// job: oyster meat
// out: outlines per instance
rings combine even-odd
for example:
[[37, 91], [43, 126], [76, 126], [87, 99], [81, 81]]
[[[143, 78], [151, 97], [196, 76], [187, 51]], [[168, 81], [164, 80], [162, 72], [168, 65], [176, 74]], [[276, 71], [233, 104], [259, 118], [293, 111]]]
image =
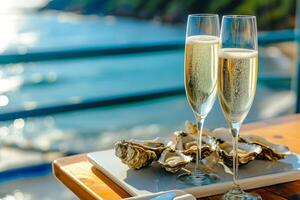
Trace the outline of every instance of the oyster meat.
[[184, 155], [184, 154], [172, 148], [167, 148], [162, 152], [161, 156], [158, 161], [161, 166], [162, 167], [167, 171], [174, 173], [178, 172], [181, 169], [191, 162], [192, 158], [192, 157]]
[[260, 159], [274, 161], [285, 158], [289, 155], [292, 154], [287, 146], [279, 145], [274, 144], [259, 136], [255, 135], [243, 135], [239, 137], [241, 141], [244, 142], [251, 144], [256, 144], [262, 147], [262, 152], [258, 155], [258, 159]]
[[[243, 143], [239, 143], [238, 146], [238, 153], [239, 165], [244, 165], [248, 163], [253, 160], [261, 153], [262, 149], [259, 145]], [[232, 167], [233, 163], [233, 144], [229, 142], [224, 142], [221, 144], [219, 144], [219, 154], [220, 158], [224, 164], [230, 167]]]
[[[196, 136], [190, 133], [182, 132], [183, 131], [178, 131], [174, 133], [176, 137], [176, 140], [175, 149], [180, 151], [184, 154], [187, 155], [192, 156], [194, 160], [196, 159], [197, 147], [197, 140]], [[216, 150], [218, 145], [217, 141], [213, 138], [207, 135], [203, 135], [202, 137], [202, 141], [201, 150], [202, 159], [206, 157]]]
[[139, 169], [143, 167], [145, 167], [151, 164], [153, 160], [158, 160], [162, 152], [166, 147], [163, 142], [159, 141], [159, 139], [155, 139], [157, 140], [147, 140], [143, 141], [135, 140], [124, 140], [120, 141], [115, 144], [115, 155], [120, 158], [123, 163], [134, 169]]

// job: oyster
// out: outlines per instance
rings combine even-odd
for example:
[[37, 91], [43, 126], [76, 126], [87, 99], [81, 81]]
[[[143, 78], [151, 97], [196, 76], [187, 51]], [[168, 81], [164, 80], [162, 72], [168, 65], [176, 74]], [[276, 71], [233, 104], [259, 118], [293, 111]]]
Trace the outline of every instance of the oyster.
[[[186, 133], [181, 131], [178, 131], [174, 133], [176, 137], [176, 140], [175, 149], [180, 151], [184, 154], [187, 155], [192, 156], [195, 161], [197, 150], [197, 140], [196, 136], [190, 133]], [[202, 137], [202, 141], [201, 150], [202, 159], [206, 157], [216, 150], [218, 145], [217, 141], [213, 138], [207, 135], [203, 135]]]
[[[239, 165], [244, 165], [248, 163], [253, 160], [261, 153], [262, 149], [259, 145], [243, 143], [239, 143], [238, 146], [238, 153]], [[232, 167], [233, 163], [233, 147], [232, 143], [227, 142], [223, 142], [223, 143], [219, 145], [219, 155], [224, 164], [230, 167]]]
[[253, 135], [244, 135], [240, 136], [240, 141], [245, 142], [251, 144], [256, 144], [262, 147], [262, 152], [258, 155], [258, 159], [268, 160], [272, 161], [282, 159], [287, 157], [291, 153], [288, 147], [287, 146], [279, 145], [274, 144], [259, 136]]
[[134, 169], [141, 169], [139, 168], [145, 167], [151, 164], [153, 160], [158, 160], [159, 157], [162, 152], [166, 147], [163, 142], [162, 142], [157, 139], [155, 140], [147, 140], [143, 141], [135, 140], [127, 140], [129, 141], [124, 140], [120, 141], [115, 144], [115, 155], [120, 158], [123, 163]]
[[[186, 121], [185, 124], [185, 132], [193, 135], [197, 136], [198, 132], [198, 129], [196, 124], [189, 121]], [[210, 132], [209, 131], [205, 129], [202, 131], [202, 135], [206, 135]]]
[[177, 131], [173, 133], [176, 137], [175, 149], [179, 150], [184, 152], [185, 151], [190, 149], [197, 146], [196, 145], [197, 140], [196, 136], [190, 133], [188, 133], [181, 131]]
[[[290, 151], [287, 146], [279, 145], [274, 144], [259, 136], [255, 135], [240, 135], [239, 138], [239, 142], [243, 143], [254, 144], [261, 146], [262, 150], [260, 154], [257, 157], [257, 159], [267, 160], [274, 161], [285, 158], [292, 153]], [[216, 138], [220, 142], [230, 142], [231, 140], [231, 134], [229, 130], [230, 129], [222, 128], [218, 128], [209, 134], [212, 136]]]
[[217, 128], [213, 130], [214, 131], [208, 133], [210, 136], [216, 138], [220, 143], [227, 142], [231, 142], [232, 140], [232, 135], [229, 129], [225, 128], [221, 127], [223, 128]]
[[161, 166], [167, 171], [174, 173], [178, 172], [181, 169], [191, 162], [192, 158], [192, 157], [184, 155], [184, 154], [176, 150], [171, 148], [167, 148], [162, 152], [161, 156], [158, 161]]
[[165, 141], [161, 138], [156, 138], [153, 140], [131, 140], [131, 142], [137, 144], [135, 145], [140, 145], [145, 149], [150, 150], [155, 152], [157, 156], [157, 160], [159, 158], [161, 154], [167, 147], [167, 142]]
[[198, 131], [198, 129], [196, 125], [196, 124], [193, 123], [189, 121], [186, 121], [185, 124], [185, 128], [187, 133], [195, 135], [197, 135]]

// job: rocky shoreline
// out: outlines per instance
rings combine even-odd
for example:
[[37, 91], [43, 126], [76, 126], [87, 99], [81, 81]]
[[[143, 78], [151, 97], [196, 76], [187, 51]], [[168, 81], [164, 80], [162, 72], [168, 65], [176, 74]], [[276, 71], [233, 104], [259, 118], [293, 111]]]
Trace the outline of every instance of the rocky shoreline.
[[215, 1], [203, 0], [199, 1], [195, 0], [186, 1], [168, 0], [153, 0], [149, 1], [145, 0], [138, 1], [126, 0], [118, 1], [120, 0], [53, 0], [39, 10], [61, 10], [83, 14], [112, 15], [137, 18], [142, 19], [148, 19], [171, 23], [184, 23], [188, 13], [219, 13], [220, 15], [225, 14], [243, 14], [256, 15], [258, 19], [258, 28], [261, 30], [272, 30], [293, 28], [295, 23], [295, 13], [296, 1], [294, 0], [279, 1], [275, 0], [270, 0], [265, 3], [261, 3], [257, 0], [253, 1], [238, 0], [223, 0]]

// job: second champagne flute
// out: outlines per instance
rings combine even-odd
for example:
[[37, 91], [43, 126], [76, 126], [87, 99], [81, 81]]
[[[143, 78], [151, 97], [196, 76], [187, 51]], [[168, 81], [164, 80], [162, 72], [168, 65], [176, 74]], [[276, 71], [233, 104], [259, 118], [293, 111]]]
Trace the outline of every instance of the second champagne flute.
[[228, 126], [231, 130], [233, 147], [232, 151], [233, 161], [233, 179], [234, 187], [222, 197], [226, 200], [257, 200], [262, 198], [259, 196], [244, 192], [240, 187], [238, 180], [238, 168], [239, 164], [238, 147], [239, 130], [251, 107], [254, 99], [256, 88], [258, 68], [258, 52], [256, 18], [255, 16], [235, 15], [223, 16], [221, 31], [221, 47], [219, 51], [218, 87], [218, 95], [221, 107]]
[[186, 35], [185, 58], [185, 86], [186, 94], [189, 104], [193, 111], [197, 124], [198, 129], [196, 162], [194, 171], [190, 174], [184, 174], [179, 176], [179, 179], [188, 184], [197, 185], [204, 185], [216, 182], [219, 178], [213, 174], [208, 174], [201, 171], [201, 150], [202, 132], [205, 119], [212, 107], [215, 101], [217, 86], [217, 72], [218, 60], [219, 38], [219, 17], [215, 14], [193, 14], [188, 16]]

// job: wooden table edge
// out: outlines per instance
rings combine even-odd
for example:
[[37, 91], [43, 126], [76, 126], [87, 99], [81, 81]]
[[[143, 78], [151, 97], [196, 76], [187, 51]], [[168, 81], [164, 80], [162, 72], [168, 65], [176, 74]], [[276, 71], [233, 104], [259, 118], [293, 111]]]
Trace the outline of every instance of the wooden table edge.
[[[60, 162], [63, 162], [65, 165], [66, 157], [64, 157], [53, 161], [52, 165], [52, 169], [53, 173], [57, 180], [61, 182], [67, 187], [75, 194], [81, 199], [96, 199], [103, 200], [97, 194], [88, 187], [77, 180], [70, 175], [67, 171], [63, 169], [63, 166], [61, 166]], [[88, 162], [86, 153], [73, 156], [69, 157], [71, 161], [71, 157], [73, 157], [77, 159], [75, 160], [81, 159], [81, 161], [84, 161]], [[72, 182], [66, 178], [70, 179], [74, 182]], [[81, 194], [85, 194], [83, 195], [78, 195], [78, 193]], [[87, 198], [82, 198], [83, 196]]]

